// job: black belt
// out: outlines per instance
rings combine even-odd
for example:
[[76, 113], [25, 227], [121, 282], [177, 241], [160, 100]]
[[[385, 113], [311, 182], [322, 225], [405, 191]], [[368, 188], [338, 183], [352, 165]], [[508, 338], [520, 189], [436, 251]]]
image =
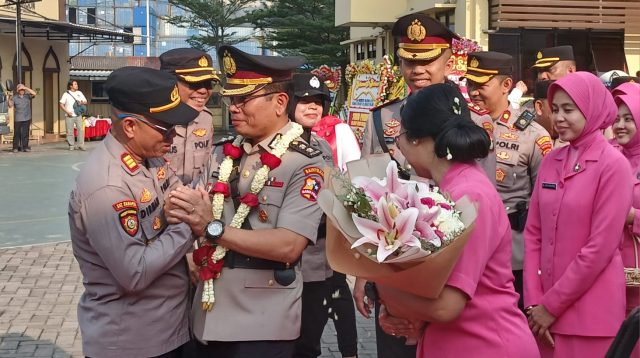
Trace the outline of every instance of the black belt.
[[293, 264], [288, 265], [281, 262], [258, 258], [247, 256], [237, 252], [232, 251], [228, 251], [225, 257], [223, 266], [229, 268], [243, 268], [247, 269], [270, 270], [285, 270], [294, 266], [297, 262]]

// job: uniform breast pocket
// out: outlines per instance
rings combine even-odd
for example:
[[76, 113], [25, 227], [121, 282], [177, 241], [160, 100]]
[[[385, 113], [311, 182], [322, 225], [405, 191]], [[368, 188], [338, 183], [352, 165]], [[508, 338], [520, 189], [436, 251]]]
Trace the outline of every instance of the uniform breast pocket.
[[[274, 289], [292, 289], [298, 287], [299, 279], [297, 279], [289, 285], [287, 286], [280, 285], [275, 279], [273, 270], [252, 270], [247, 272], [245, 279], [245, 288], [251, 288]], [[300, 277], [300, 272], [296, 268], [296, 276]]]
[[[254, 228], [273, 228], [276, 227], [278, 217], [284, 201], [284, 186], [278, 186], [282, 183], [276, 179], [267, 181], [272, 185], [277, 185], [275, 186], [265, 186], [259, 195], [259, 203], [258, 210], [254, 211], [254, 220], [251, 221]], [[255, 226], [254, 223], [258, 225], [258, 227]]]
[[206, 163], [206, 162], [210, 156], [208, 155], [210, 154], [205, 151], [195, 151], [194, 154], [194, 159], [193, 164], [195, 169], [203, 168]]
[[515, 181], [515, 176], [518, 159], [518, 153], [499, 149], [496, 149], [496, 184], [500, 187], [512, 187]]

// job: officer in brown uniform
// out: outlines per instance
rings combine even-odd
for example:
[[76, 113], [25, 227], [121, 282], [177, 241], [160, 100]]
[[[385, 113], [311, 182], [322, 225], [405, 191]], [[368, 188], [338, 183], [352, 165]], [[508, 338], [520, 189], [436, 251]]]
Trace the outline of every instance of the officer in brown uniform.
[[557, 80], [565, 76], [570, 73], [576, 72], [576, 64], [574, 59], [573, 48], [569, 45], [565, 45], [548, 48], [545, 48], [537, 52], [535, 62], [532, 68], [537, 70], [537, 80]]
[[[171, 193], [173, 204], [182, 208], [174, 218], [188, 223], [196, 233], [202, 233], [206, 224], [208, 242], [228, 248], [220, 275], [214, 282], [215, 304], [210, 311], [204, 311], [199, 303], [203, 284], [199, 285], [193, 310], [193, 332], [196, 338], [206, 344], [201, 345], [202, 355], [218, 357], [291, 357], [300, 332], [302, 279], [298, 262], [306, 245], [315, 243], [322, 212], [315, 201], [324, 178], [322, 152], [311, 147], [301, 137], [302, 127], [289, 121], [287, 109], [292, 70], [303, 64], [304, 59], [299, 57], [278, 57], [249, 55], [231, 46], [221, 46], [218, 51], [227, 81], [222, 91], [223, 99], [228, 103], [232, 122], [238, 134], [245, 138], [233, 149], [237, 156], [226, 187], [219, 180], [221, 164], [226, 159], [224, 145], [216, 146], [201, 181], [204, 187], [215, 193], [222, 185], [230, 190], [223, 204], [222, 221], [213, 220], [212, 209], [208, 196], [202, 196], [202, 192], [185, 188]], [[250, 205], [250, 210], [240, 229], [230, 226], [240, 202]], [[255, 173], [268, 161], [270, 166], [264, 185], [256, 195], [249, 195], [250, 187], [261, 181]], [[208, 214], [200, 219], [185, 214], [192, 205], [200, 212]], [[286, 150], [279, 160], [267, 159], [283, 145]], [[226, 142], [227, 151], [234, 143]], [[173, 208], [168, 208], [169, 215], [173, 215]]]
[[535, 182], [539, 166], [544, 155], [552, 150], [552, 141], [547, 131], [535, 121], [535, 113], [511, 107], [507, 98], [512, 85], [513, 58], [509, 55], [496, 52], [475, 52], [468, 55], [466, 78], [470, 97], [473, 103], [489, 113], [493, 121], [493, 134], [497, 164], [495, 175], [497, 189], [501, 196], [511, 224], [513, 244], [512, 267], [516, 280], [514, 284], [521, 297], [519, 304], [522, 310], [522, 274], [524, 250], [523, 232], [528, 211], [528, 205]]
[[188, 185], [198, 179], [209, 158], [213, 144], [213, 121], [211, 113], [205, 106], [212, 94], [214, 83], [220, 81], [215, 71], [211, 57], [206, 53], [200, 50], [189, 48], [178, 48], [167, 51], [160, 55], [160, 69], [176, 76], [181, 100], [196, 110], [200, 112], [199, 116], [194, 120], [183, 126], [176, 126], [176, 135], [170, 150], [165, 156], [170, 166], [176, 173], [184, 185]]
[[179, 357], [182, 345], [189, 340], [188, 313], [188, 280], [187, 271], [182, 259], [193, 243], [191, 231], [187, 225], [167, 225], [162, 209], [166, 192], [181, 184], [162, 157], [169, 150], [174, 133], [173, 126], [186, 124], [197, 116], [198, 112], [180, 101], [175, 78], [167, 73], [148, 68], [124, 67], [113, 72], [107, 80], [105, 86], [112, 108], [112, 130], [91, 154], [76, 180], [76, 185], [71, 193], [69, 205], [69, 220], [73, 251], [82, 272], [85, 290], [78, 303], [78, 319], [82, 335], [84, 355], [91, 357], [167, 357]]

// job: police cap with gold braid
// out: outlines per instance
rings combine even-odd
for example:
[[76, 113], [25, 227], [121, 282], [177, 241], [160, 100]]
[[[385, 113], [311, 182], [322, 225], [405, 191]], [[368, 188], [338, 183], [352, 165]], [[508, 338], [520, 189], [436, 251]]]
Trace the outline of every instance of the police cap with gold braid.
[[196, 118], [200, 113], [180, 100], [175, 76], [165, 72], [151, 68], [127, 66], [114, 70], [109, 76], [104, 86], [112, 106], [122, 111], [147, 117], [169, 124], [184, 125]]
[[416, 13], [401, 17], [395, 23], [392, 29], [392, 34], [397, 40], [398, 46], [397, 55], [403, 59], [412, 60], [431, 60], [440, 56], [447, 48], [451, 48], [452, 39], [459, 39], [458, 35], [451, 31], [443, 24], [427, 15], [420, 13]]
[[184, 81], [192, 83], [196, 82], [200, 82], [208, 80], [219, 81], [219, 78], [216, 74], [211, 56], [203, 51], [191, 48], [177, 48], [165, 52], [159, 56], [160, 64], [160, 70], [174, 74]]
[[483, 51], [479, 52], [473, 52], [468, 54], [467, 63], [467, 71], [464, 76], [464, 77], [473, 82], [483, 84], [489, 81], [496, 75], [504, 75], [511, 76], [513, 71], [513, 59], [510, 55], [498, 52], [488, 51]]
[[532, 68], [542, 69], [550, 67], [554, 65], [558, 62], [567, 60], [574, 61], [573, 47], [569, 45], [564, 45], [562, 46], [552, 47], [543, 49], [536, 54], [536, 61]]
[[290, 81], [294, 70], [298, 68], [306, 62], [305, 57], [295, 56], [272, 56], [252, 55], [244, 52], [232, 46], [227, 45], [219, 46], [218, 53], [223, 74], [226, 78], [226, 82], [221, 93], [224, 96], [230, 96], [245, 95], [259, 90], [270, 83], [283, 82]]

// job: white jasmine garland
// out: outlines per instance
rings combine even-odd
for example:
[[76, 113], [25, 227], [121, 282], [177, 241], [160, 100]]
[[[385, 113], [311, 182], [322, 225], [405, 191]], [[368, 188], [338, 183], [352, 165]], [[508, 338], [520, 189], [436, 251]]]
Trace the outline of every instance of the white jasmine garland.
[[[275, 143], [275, 147], [270, 153], [280, 159], [287, 150], [290, 144], [304, 132], [302, 126], [296, 123], [292, 123], [290, 129]], [[257, 195], [263, 188], [267, 180], [270, 169], [267, 165], [263, 165], [255, 174], [250, 187], [250, 193]], [[211, 310], [215, 301], [213, 286], [213, 280], [207, 280], [204, 284], [202, 300], [201, 299], [203, 310], [207, 311]], [[230, 226], [236, 228], [240, 228], [246, 219], [252, 208], [244, 203], [241, 203], [231, 221]], [[218, 180], [227, 184], [233, 167], [233, 158], [227, 156], [220, 165]], [[224, 200], [224, 195], [221, 193], [215, 193], [212, 203], [212, 212], [215, 219], [219, 220], [222, 216]], [[227, 249], [221, 245], [217, 245], [214, 252], [210, 258], [215, 262], [217, 262], [225, 257]], [[239, 136], [234, 140], [233, 145], [237, 147], [242, 143], [243, 137]]]

